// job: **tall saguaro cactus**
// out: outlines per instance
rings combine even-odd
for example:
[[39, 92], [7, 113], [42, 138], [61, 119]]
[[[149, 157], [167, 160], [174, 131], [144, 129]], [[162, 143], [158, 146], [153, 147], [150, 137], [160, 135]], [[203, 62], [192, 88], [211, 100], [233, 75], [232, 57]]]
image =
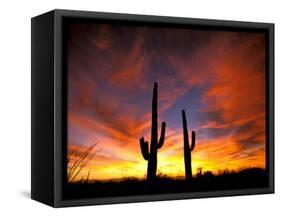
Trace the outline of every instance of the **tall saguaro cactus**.
[[191, 157], [191, 153], [193, 150], [195, 146], [195, 133], [196, 132], [192, 131], [191, 141], [191, 145], [189, 141], [189, 137], [188, 133], [186, 117], [185, 112], [186, 111], [182, 110], [183, 127], [184, 147], [184, 154], [185, 170], [185, 174], [186, 180], [192, 180], [192, 172]]
[[148, 161], [147, 174], [147, 180], [152, 180], [156, 178], [157, 164], [157, 150], [161, 148], [163, 146], [165, 137], [165, 131], [166, 123], [162, 122], [160, 138], [158, 142], [158, 113], [157, 108], [158, 88], [158, 84], [154, 83], [153, 93], [152, 104], [152, 117], [151, 130], [151, 134], [150, 151], [148, 141], [145, 141], [144, 137], [140, 137], [140, 145], [142, 154], [144, 159]]

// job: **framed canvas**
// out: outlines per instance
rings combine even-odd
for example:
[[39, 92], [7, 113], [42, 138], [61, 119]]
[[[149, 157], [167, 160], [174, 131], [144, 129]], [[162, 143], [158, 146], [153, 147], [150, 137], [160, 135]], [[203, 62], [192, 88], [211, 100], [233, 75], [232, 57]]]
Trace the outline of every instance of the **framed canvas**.
[[55, 207], [195, 198], [274, 193], [274, 24], [151, 16], [61, 10], [55, 10], [45, 14], [32, 18], [32, 187], [31, 198]]

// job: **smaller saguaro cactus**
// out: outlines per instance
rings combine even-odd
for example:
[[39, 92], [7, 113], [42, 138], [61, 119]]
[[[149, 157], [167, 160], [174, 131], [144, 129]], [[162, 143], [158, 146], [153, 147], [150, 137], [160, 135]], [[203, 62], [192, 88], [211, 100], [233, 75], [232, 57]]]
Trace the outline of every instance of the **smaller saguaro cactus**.
[[162, 122], [161, 128], [161, 132], [159, 140], [158, 139], [158, 115], [157, 108], [158, 88], [158, 84], [156, 83], [155, 82], [153, 90], [152, 105], [152, 112], [151, 131], [151, 135], [150, 150], [148, 141], [145, 141], [144, 137], [140, 137], [140, 145], [142, 154], [144, 159], [148, 161], [147, 174], [147, 180], [151, 181], [152, 180], [156, 178], [157, 166], [157, 150], [159, 149], [163, 146], [165, 138], [165, 133], [166, 123]]
[[192, 164], [191, 153], [195, 147], [195, 131], [192, 131], [191, 142], [191, 144], [190, 145], [189, 139], [186, 117], [185, 112], [186, 111], [182, 110], [183, 128], [183, 132], [184, 148], [184, 154], [185, 170], [185, 174], [186, 180], [192, 181]]

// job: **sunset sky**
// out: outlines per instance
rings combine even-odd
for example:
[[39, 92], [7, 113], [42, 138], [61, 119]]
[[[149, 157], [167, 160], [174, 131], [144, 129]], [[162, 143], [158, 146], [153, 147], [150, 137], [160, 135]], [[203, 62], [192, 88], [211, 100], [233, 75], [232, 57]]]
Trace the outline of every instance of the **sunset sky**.
[[158, 82], [158, 131], [163, 120], [167, 123], [165, 143], [158, 151], [158, 172], [173, 176], [184, 176], [183, 143], [181, 109], [186, 110], [189, 131], [195, 130], [197, 136], [195, 149], [192, 153], [192, 162], [193, 174], [196, 174], [197, 168], [202, 167], [204, 171], [209, 170], [215, 173], [226, 168], [236, 170], [248, 167], [265, 167], [265, 33], [238, 32], [160, 27], [112, 24], [84, 23], [70, 24], [67, 29], [68, 117], [68, 153], [77, 147], [82, 149], [98, 142], [97, 149], [101, 149], [82, 171], [78, 179], [90, 172], [90, 179], [107, 179], [131, 177], [146, 177], [147, 161], [143, 159], [140, 149], [139, 140], [143, 135], [150, 142], [151, 111], [152, 91], [154, 82]]

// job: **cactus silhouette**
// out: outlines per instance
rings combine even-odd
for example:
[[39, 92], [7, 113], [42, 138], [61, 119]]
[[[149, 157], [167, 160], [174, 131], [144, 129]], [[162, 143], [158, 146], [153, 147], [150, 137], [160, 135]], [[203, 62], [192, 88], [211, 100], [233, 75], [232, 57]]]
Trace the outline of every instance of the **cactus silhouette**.
[[158, 142], [158, 115], [157, 108], [158, 88], [158, 84], [154, 83], [153, 93], [152, 104], [152, 115], [151, 130], [151, 134], [150, 151], [149, 149], [149, 145], [148, 141], [145, 141], [144, 137], [140, 137], [140, 145], [142, 154], [144, 159], [148, 161], [147, 174], [147, 180], [152, 180], [156, 178], [157, 164], [157, 150], [161, 148], [163, 146], [165, 137], [165, 133], [166, 123], [162, 122], [160, 138]]
[[186, 111], [182, 110], [183, 128], [184, 152], [185, 171], [185, 174], [186, 180], [192, 181], [192, 172], [191, 157], [191, 153], [193, 150], [195, 146], [195, 133], [196, 132], [192, 131], [191, 144], [191, 146], [189, 142], [189, 137], [188, 133], [186, 117], [185, 112]]

